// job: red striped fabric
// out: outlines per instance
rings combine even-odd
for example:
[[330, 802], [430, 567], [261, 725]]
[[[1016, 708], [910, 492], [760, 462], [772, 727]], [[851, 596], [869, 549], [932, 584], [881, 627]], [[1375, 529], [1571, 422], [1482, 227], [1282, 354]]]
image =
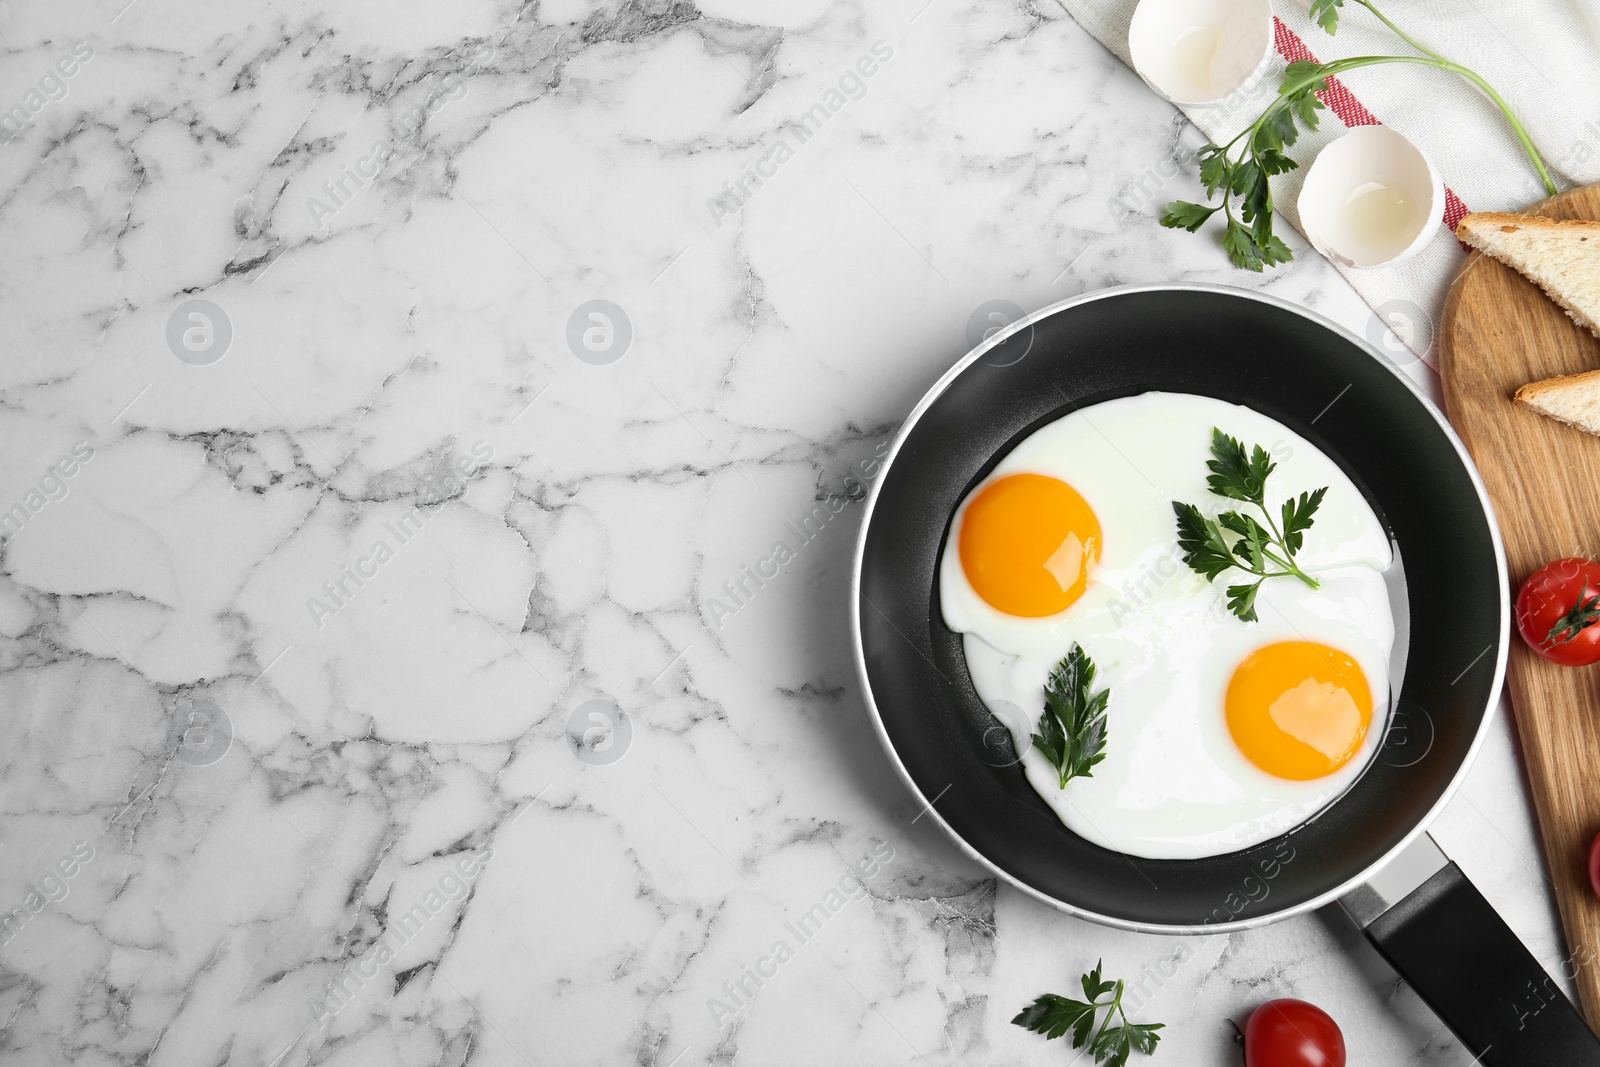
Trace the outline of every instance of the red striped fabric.
[[[1328, 88], [1318, 94], [1319, 98], [1348, 128], [1382, 124], [1338, 78], [1329, 78]], [[1275, 45], [1278, 52], [1288, 62], [1306, 61], [1320, 62], [1303, 40], [1280, 20], [1274, 17]], [[1465, 204], [1447, 185], [1445, 189], [1446, 206], [1442, 224], [1453, 233], [1457, 224], [1469, 211]]]

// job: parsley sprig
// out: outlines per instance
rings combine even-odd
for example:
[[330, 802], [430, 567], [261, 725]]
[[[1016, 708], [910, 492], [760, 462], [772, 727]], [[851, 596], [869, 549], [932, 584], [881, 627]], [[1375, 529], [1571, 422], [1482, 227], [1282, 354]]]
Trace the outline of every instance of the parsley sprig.
[[1259, 444], [1249, 450], [1238, 440], [1213, 427], [1207, 485], [1213, 494], [1257, 506], [1266, 524], [1241, 511], [1226, 511], [1209, 520], [1192, 504], [1172, 501], [1184, 562], [1211, 582], [1232, 568], [1257, 576], [1255, 581], [1227, 586], [1228, 606], [1243, 622], [1257, 621], [1255, 602], [1261, 585], [1269, 578], [1295, 576], [1315, 590], [1320, 583], [1295, 563], [1295, 557], [1327, 491], [1327, 486], [1283, 501], [1276, 519], [1266, 504], [1266, 480], [1277, 466]]
[[[1013, 1019], [1012, 1023], [1054, 1040], [1071, 1031], [1073, 1049], [1089, 1045], [1096, 1062], [1107, 1067], [1123, 1067], [1134, 1048], [1146, 1055], [1154, 1054], [1164, 1024], [1133, 1024], [1129, 1022], [1121, 1003], [1124, 990], [1124, 981], [1102, 979], [1103, 960], [1080, 979], [1086, 1002], [1054, 994], [1041, 995]], [[1105, 1013], [1096, 1030], [1097, 1017], [1103, 1009]], [[1110, 1000], [1101, 1000], [1108, 994], [1112, 994]]]
[[1297, 142], [1301, 125], [1312, 132], [1318, 128], [1318, 111], [1326, 107], [1315, 94], [1328, 86], [1322, 64], [1306, 61], [1290, 64], [1277, 98], [1252, 125], [1225, 145], [1209, 143], [1199, 151], [1200, 177], [1209, 202], [1222, 192], [1221, 203], [1203, 205], [1181, 200], [1168, 203], [1160, 225], [1196, 232], [1219, 210], [1226, 217], [1223, 246], [1235, 266], [1254, 271], [1293, 260], [1293, 251], [1273, 233], [1274, 198], [1268, 178], [1297, 168], [1299, 164], [1283, 151]]
[[1032, 742], [1058, 772], [1060, 787], [1064, 789], [1071, 778], [1092, 776], [1092, 768], [1103, 760], [1106, 740], [1106, 711], [1110, 689], [1091, 692], [1097, 667], [1076, 641], [1067, 654], [1050, 673], [1045, 688], [1046, 704], [1038, 728], [1031, 736]]
[[[1298, 163], [1283, 151], [1296, 143], [1301, 129], [1317, 131], [1323, 103], [1318, 95], [1328, 89], [1328, 79], [1344, 72], [1366, 66], [1391, 63], [1417, 63], [1460, 75], [1475, 84], [1502, 112], [1528, 154], [1550, 196], [1559, 190], [1528, 134], [1505, 101], [1478, 73], [1444, 58], [1400, 29], [1368, 0], [1352, 0], [1369, 11], [1421, 55], [1351, 57], [1326, 63], [1299, 61], [1288, 64], [1276, 98], [1254, 122], [1225, 145], [1209, 143], [1196, 154], [1208, 204], [1176, 200], [1167, 205], [1160, 225], [1196, 232], [1220, 210], [1226, 221], [1222, 244], [1235, 266], [1258, 272], [1293, 259], [1293, 253], [1273, 232], [1274, 201], [1268, 178], [1298, 168]], [[1311, 15], [1328, 34], [1335, 34], [1345, 0], [1312, 0]], [[1210, 203], [1221, 191], [1222, 203]]]

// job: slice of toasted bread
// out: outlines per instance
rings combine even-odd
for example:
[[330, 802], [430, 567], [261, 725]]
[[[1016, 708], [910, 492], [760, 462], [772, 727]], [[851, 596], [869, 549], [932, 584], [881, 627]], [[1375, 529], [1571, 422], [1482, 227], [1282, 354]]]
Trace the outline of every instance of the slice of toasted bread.
[[1600, 336], [1600, 221], [1560, 221], [1542, 217], [1495, 213], [1476, 213], [1465, 216], [1455, 230], [1459, 239], [1510, 266], [1540, 286], [1573, 320]]
[[1513, 398], [1515, 402], [1541, 414], [1591, 434], [1600, 436], [1600, 370], [1559, 376], [1526, 384], [1517, 390]]

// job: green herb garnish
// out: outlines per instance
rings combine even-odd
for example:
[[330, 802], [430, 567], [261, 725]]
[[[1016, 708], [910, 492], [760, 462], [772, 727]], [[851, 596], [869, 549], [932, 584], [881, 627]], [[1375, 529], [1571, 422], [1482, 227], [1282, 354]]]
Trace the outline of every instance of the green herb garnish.
[[[1320, 584], [1293, 561], [1327, 491], [1327, 487], [1283, 501], [1277, 520], [1265, 504], [1266, 480], [1277, 465], [1259, 444], [1249, 451], [1241, 442], [1213, 428], [1207, 485], [1212, 494], [1252, 504], [1261, 510], [1265, 525], [1252, 516], [1236, 511], [1222, 512], [1215, 520], [1206, 518], [1195, 505], [1172, 501], [1184, 562], [1210, 582], [1231, 568], [1257, 575], [1255, 582], [1227, 586], [1228, 608], [1245, 622], [1257, 621], [1255, 603], [1261, 584], [1269, 578], [1295, 575], [1315, 590]], [[1231, 546], [1229, 534], [1237, 535]]]
[[[1094, 970], [1080, 977], [1087, 1002], [1052, 994], [1041, 995], [1013, 1019], [1012, 1023], [1054, 1040], [1071, 1031], [1073, 1049], [1089, 1045], [1096, 1061], [1110, 1067], [1123, 1067], [1134, 1048], [1147, 1055], [1153, 1054], [1160, 1037], [1156, 1032], [1165, 1024], [1130, 1024], [1121, 1003], [1125, 982], [1101, 979], [1102, 960]], [[1103, 1009], [1106, 1013], [1096, 1029], [1097, 1016]], [[1108, 993], [1112, 995], [1110, 1000], [1100, 1000]]]
[[1074, 643], [1068, 653], [1051, 672], [1045, 687], [1046, 704], [1037, 731], [1030, 736], [1034, 746], [1043, 753], [1057, 771], [1061, 789], [1073, 778], [1092, 776], [1092, 768], [1104, 759], [1108, 689], [1090, 694], [1096, 669], [1094, 663], [1078, 644]]
[[[1479, 75], [1431, 50], [1397, 27], [1368, 0], [1352, 0], [1368, 10], [1421, 55], [1352, 57], [1327, 63], [1300, 61], [1288, 64], [1276, 98], [1255, 122], [1223, 146], [1209, 143], [1196, 154], [1208, 202], [1222, 191], [1222, 202], [1215, 205], [1176, 201], [1167, 204], [1160, 225], [1196, 232], [1219, 210], [1227, 220], [1222, 243], [1234, 265], [1256, 272], [1294, 259], [1292, 251], [1273, 233], [1273, 195], [1267, 178], [1299, 167], [1283, 150], [1295, 144], [1301, 127], [1314, 132], [1318, 127], [1318, 112], [1325, 106], [1316, 94], [1328, 89], [1328, 78], [1359, 67], [1390, 63], [1416, 63], [1455, 73], [1474, 83], [1502, 112], [1528, 154], [1549, 195], [1557, 194], [1556, 185], [1534, 144], [1503, 98]], [[1326, 32], [1335, 34], [1344, 0], [1313, 0], [1309, 13]]]

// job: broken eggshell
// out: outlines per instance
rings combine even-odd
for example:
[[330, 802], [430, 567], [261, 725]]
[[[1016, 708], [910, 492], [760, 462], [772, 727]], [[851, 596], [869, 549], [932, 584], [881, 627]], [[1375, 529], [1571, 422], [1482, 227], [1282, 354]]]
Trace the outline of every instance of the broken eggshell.
[[1341, 265], [1365, 268], [1391, 265], [1413, 256], [1437, 236], [1445, 207], [1444, 183], [1430, 159], [1408, 139], [1388, 126], [1372, 125], [1353, 129], [1323, 149], [1308, 169], [1298, 200], [1301, 228], [1316, 250]]
[[1245, 85], [1264, 68], [1271, 51], [1273, 17], [1270, 0], [1140, 0], [1129, 26], [1129, 48], [1134, 68], [1152, 89], [1168, 100], [1183, 107], [1211, 107], [1220, 104]]

